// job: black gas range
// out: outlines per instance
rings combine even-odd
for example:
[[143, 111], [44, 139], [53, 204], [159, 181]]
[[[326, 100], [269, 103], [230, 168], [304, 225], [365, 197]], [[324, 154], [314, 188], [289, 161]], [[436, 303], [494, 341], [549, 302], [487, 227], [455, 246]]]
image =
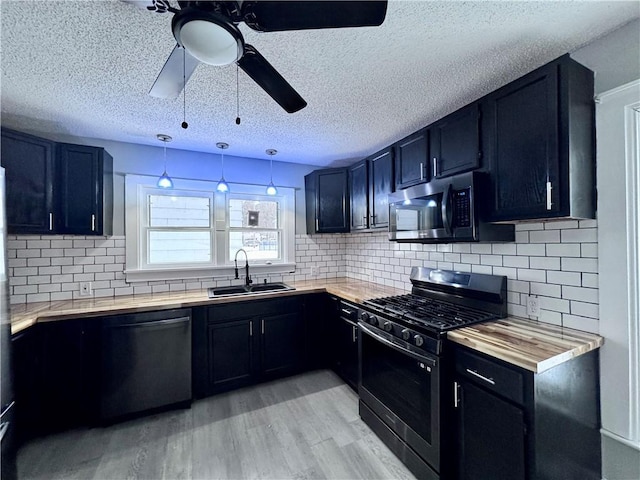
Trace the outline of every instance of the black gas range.
[[446, 442], [446, 432], [440, 428], [447, 396], [443, 389], [447, 369], [443, 365], [443, 346], [447, 331], [507, 316], [506, 277], [413, 267], [410, 276], [412, 289], [410, 294], [373, 299], [363, 303], [357, 313], [358, 319], [360, 367], [359, 388], [361, 417], [405, 463], [418, 477], [433, 480], [447, 478], [446, 469], [441, 460], [443, 446]]

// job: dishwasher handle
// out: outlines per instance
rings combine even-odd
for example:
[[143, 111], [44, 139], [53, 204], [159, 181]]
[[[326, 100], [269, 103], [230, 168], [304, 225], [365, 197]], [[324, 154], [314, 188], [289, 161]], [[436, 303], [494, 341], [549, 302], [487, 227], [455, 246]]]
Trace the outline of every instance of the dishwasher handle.
[[134, 323], [130, 323], [118, 325], [113, 325], [108, 328], [154, 328], [175, 325], [183, 323], [187, 323], [191, 320], [189, 316], [184, 317], [169, 319], [142, 322]]

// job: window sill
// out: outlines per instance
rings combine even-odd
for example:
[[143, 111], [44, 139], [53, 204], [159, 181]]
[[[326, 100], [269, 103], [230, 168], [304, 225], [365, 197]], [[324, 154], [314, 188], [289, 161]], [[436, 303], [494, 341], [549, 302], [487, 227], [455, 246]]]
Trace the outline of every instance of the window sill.
[[[127, 283], [151, 281], [176, 280], [202, 278], [208, 277], [215, 279], [235, 276], [235, 269], [231, 266], [223, 266], [219, 267], [191, 268], [140, 270], [125, 270], [125, 279]], [[282, 263], [284, 264], [262, 265], [249, 265], [250, 269], [250, 275], [255, 276], [292, 273], [295, 272], [296, 263]], [[239, 263], [240, 274], [244, 277], [244, 262]]]

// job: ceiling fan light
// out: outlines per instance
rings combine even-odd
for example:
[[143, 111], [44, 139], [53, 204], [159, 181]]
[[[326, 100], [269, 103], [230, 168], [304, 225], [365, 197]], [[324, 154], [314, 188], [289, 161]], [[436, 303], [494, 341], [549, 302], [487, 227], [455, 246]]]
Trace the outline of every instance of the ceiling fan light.
[[231, 64], [240, 58], [244, 52], [244, 44], [241, 32], [234, 24], [225, 17], [212, 12], [208, 12], [193, 8], [185, 8], [176, 14], [172, 21], [172, 29], [177, 42], [192, 56], [201, 62], [218, 66]]

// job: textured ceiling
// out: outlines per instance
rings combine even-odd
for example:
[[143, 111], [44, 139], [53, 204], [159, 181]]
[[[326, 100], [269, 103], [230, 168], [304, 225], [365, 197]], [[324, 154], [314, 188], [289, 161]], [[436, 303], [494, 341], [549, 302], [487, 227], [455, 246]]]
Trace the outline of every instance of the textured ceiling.
[[52, 136], [57, 134], [157, 145], [156, 133], [173, 135], [172, 148], [216, 152], [215, 142], [230, 143], [229, 155], [266, 158], [265, 148], [277, 148], [279, 161], [325, 165], [362, 158], [544, 63], [573, 50], [639, 16], [639, 2], [562, 1], [558, 2], [448, 1], [390, 1], [385, 22], [379, 27], [260, 33], [240, 25], [246, 41], [256, 47], [308, 102], [308, 108], [288, 115], [241, 71], [239, 88], [241, 125], [236, 125], [236, 65], [221, 67], [199, 65], [186, 88], [186, 118], [190, 128], [182, 130], [183, 101], [152, 98], [147, 93], [175, 44], [170, 27], [172, 15], [152, 13], [123, 1], [0, 1], [1, 12], [2, 125]]

